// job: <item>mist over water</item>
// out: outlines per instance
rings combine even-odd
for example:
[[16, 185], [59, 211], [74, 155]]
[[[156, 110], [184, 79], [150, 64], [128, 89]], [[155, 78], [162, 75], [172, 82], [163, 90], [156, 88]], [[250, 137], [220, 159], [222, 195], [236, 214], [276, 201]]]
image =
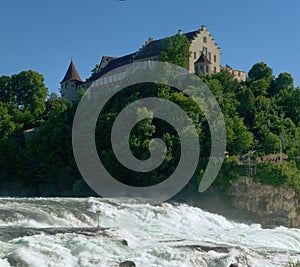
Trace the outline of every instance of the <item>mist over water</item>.
[[290, 229], [283, 227], [272, 229], [264, 229], [258, 224], [249, 225], [228, 220], [221, 216], [203, 211], [199, 208], [193, 207], [183, 204], [173, 204], [165, 203], [155, 206], [140, 203], [134, 200], [125, 202], [120, 199], [80, 198], [0, 198], [0, 266], [60, 266], [119, 266], [119, 263], [128, 260], [134, 261], [137, 266], [154, 266], [181, 267], [196, 266], [214, 266], [227, 267], [232, 263], [239, 263], [239, 266], [283, 266], [286, 262], [300, 260], [300, 229]]

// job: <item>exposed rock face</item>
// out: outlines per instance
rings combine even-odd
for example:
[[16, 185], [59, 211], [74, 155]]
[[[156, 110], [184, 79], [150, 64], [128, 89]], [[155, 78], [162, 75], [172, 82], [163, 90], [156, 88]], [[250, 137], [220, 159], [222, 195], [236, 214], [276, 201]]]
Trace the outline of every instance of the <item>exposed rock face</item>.
[[283, 225], [289, 227], [300, 227], [300, 215], [296, 214], [299, 207], [299, 202], [293, 190], [287, 186], [275, 187], [262, 184], [258, 182], [254, 182], [250, 177], [240, 177], [237, 181], [232, 182], [229, 192], [232, 198], [234, 206], [240, 209], [246, 210], [258, 215], [259, 221], [263, 226], [272, 227]]

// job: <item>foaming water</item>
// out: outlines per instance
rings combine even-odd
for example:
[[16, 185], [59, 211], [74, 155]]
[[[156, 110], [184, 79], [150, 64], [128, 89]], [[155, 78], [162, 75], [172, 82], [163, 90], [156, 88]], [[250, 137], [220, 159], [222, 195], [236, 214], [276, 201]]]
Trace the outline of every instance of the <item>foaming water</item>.
[[287, 262], [300, 260], [300, 230], [281, 227], [273, 229], [264, 229], [258, 224], [249, 225], [230, 221], [222, 216], [206, 212], [200, 209], [183, 204], [176, 205], [165, 203], [155, 206], [139, 203], [134, 200], [124, 202], [120, 199], [80, 198], [0, 198], [0, 266], [93, 266], [119, 266], [120, 262], [128, 260], [134, 261], [137, 266], [172, 267], [180, 266], [184, 267], [193, 266], [214, 266], [227, 267], [232, 263], [239, 263], [239, 266], [284, 266]]

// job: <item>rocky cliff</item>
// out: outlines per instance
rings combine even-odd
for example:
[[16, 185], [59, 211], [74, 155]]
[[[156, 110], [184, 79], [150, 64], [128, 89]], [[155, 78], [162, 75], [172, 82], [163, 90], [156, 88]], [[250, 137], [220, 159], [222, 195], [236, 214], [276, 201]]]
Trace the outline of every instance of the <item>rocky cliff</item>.
[[252, 178], [240, 176], [236, 181], [232, 182], [229, 188], [229, 194], [231, 197], [233, 206], [244, 211], [250, 212], [256, 215], [259, 223], [266, 227], [272, 227], [282, 225], [289, 227], [295, 227], [300, 228], [300, 204], [294, 191], [290, 187], [286, 186], [275, 187], [262, 184], [258, 182], [254, 182]]

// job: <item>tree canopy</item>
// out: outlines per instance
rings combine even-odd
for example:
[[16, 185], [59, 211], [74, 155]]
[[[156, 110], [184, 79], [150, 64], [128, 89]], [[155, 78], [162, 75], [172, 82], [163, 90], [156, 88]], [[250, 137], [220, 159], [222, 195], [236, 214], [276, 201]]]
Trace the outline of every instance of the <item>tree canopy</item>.
[[165, 38], [161, 40], [160, 48], [159, 61], [168, 62], [182, 67], [188, 69], [189, 59], [190, 54], [189, 51], [190, 43], [186, 36], [184, 35], [177, 34], [177, 35], [170, 37]]
[[[93, 191], [87, 186], [77, 169], [72, 153], [71, 134], [73, 119], [78, 103], [69, 103], [52, 93], [46, 100], [47, 92], [42, 75], [34, 71], [24, 71], [10, 77], [0, 76], [0, 195], [44, 196], [75, 196], [94, 195]], [[224, 71], [208, 76], [201, 76], [216, 98], [224, 115], [227, 133], [227, 149], [230, 154], [238, 156], [253, 150], [259, 150], [266, 154], [279, 150], [279, 135], [284, 136], [283, 150], [289, 157], [300, 156], [300, 88], [294, 87], [292, 75], [283, 72], [275, 77], [271, 68], [261, 62], [251, 67], [246, 82], [237, 82], [228, 71]], [[201, 151], [199, 165], [194, 177], [198, 177], [205, 166], [205, 160], [210, 154], [210, 129], [205, 117], [194, 101], [175, 88], [163, 84], [147, 83], [132, 86], [116, 95], [100, 114], [96, 129], [96, 143], [99, 155], [105, 166], [124, 183], [139, 186], [153, 185], [162, 181], [175, 169], [180, 159], [180, 139], [175, 130], [167, 123], [159, 119], [151, 118], [142, 121], [135, 126], [130, 135], [130, 147], [134, 155], [142, 160], [149, 158], [149, 143], [154, 138], [162, 138], [167, 146], [166, 158], [160, 167], [150, 173], [139, 174], [123, 168], [114, 155], [110, 142], [110, 131], [113, 123], [119, 112], [126, 106], [136, 100], [150, 96], [166, 98], [183, 108], [193, 121], [199, 136]], [[187, 64], [186, 57], [176, 55], [188, 55], [187, 43], [184, 36], [177, 35], [163, 40], [162, 45], [166, 47], [160, 55], [161, 59], [184, 66]], [[265, 170], [276, 170], [276, 177], [289, 172], [278, 170], [278, 166], [268, 165]], [[150, 113], [145, 109], [138, 109], [136, 116]], [[23, 131], [33, 126], [35, 130], [25, 136]], [[293, 175], [293, 184], [300, 184]], [[174, 50], [166, 49], [170, 45]], [[187, 135], [190, 129], [185, 129]]]

